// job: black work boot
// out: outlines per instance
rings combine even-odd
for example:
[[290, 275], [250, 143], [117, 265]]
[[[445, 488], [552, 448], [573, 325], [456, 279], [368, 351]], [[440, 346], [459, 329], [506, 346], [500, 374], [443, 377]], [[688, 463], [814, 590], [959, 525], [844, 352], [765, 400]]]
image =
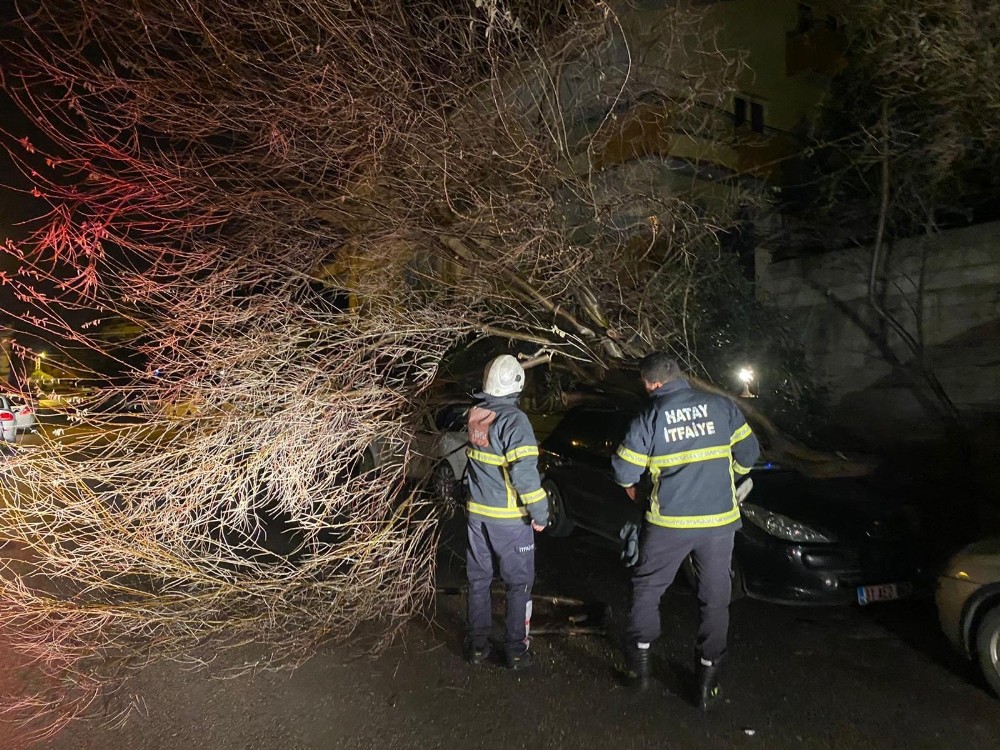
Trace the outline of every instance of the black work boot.
[[703, 711], [707, 711], [718, 702], [721, 696], [721, 690], [719, 682], [721, 663], [717, 660], [709, 665], [704, 664], [699, 657], [696, 662], [696, 695], [699, 707]]
[[512, 652], [507, 652], [507, 667], [513, 671], [520, 671], [528, 669], [533, 666], [534, 662], [533, 656], [528, 650], [516, 653]]
[[625, 650], [625, 682], [628, 687], [641, 691], [649, 687], [651, 675], [650, 648], [641, 649], [634, 645], [628, 645]]
[[487, 662], [491, 655], [491, 649], [488, 644], [480, 646], [466, 642], [465, 649], [465, 659], [467, 663], [478, 666]]

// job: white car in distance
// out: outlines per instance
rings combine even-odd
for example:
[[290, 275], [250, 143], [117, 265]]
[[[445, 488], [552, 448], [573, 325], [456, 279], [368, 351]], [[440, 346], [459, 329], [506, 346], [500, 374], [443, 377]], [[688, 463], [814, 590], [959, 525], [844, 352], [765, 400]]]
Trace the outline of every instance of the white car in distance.
[[14, 442], [17, 433], [35, 431], [37, 423], [33, 406], [28, 400], [17, 394], [0, 394], [0, 431], [5, 442]]

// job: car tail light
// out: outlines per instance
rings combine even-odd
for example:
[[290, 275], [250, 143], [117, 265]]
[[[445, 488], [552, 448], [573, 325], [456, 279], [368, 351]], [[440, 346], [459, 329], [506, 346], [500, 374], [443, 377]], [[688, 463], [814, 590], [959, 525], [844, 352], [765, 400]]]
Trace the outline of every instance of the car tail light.
[[14, 420], [15, 416], [13, 412], [7, 411], [0, 411], [0, 421]]
[[31, 407], [25, 406], [20, 412], [21, 415], [28, 415], [32, 413], [32, 411]]

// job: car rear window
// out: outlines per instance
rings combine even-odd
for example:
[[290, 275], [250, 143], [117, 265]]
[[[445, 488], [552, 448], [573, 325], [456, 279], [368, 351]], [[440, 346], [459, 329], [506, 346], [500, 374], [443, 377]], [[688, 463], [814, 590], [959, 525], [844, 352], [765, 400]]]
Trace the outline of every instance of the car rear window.
[[575, 410], [568, 413], [544, 442], [542, 447], [555, 453], [570, 453], [578, 451], [609, 458], [613, 454], [624, 437], [629, 423], [629, 415], [619, 411], [597, 410]]
[[461, 431], [466, 429], [466, 422], [467, 416], [470, 406], [467, 402], [459, 404], [451, 404], [439, 410], [436, 415], [435, 420], [435, 427], [440, 431]]

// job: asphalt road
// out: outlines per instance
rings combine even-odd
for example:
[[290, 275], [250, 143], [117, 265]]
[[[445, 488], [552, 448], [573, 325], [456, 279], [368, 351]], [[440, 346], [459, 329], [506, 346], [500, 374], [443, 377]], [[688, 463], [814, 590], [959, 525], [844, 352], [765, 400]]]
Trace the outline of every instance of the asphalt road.
[[[495, 665], [473, 668], [461, 662], [460, 645], [463, 601], [461, 595], [441, 593], [430, 621], [413, 623], [390, 649], [374, 660], [363, 656], [358, 648], [330, 644], [298, 669], [223, 680], [225, 660], [199, 672], [171, 663], [153, 665], [99, 709], [96, 719], [76, 722], [38, 747], [48, 750], [181, 750], [466, 748], [509, 750], [516, 748], [879, 748], [1000, 748], [1000, 702], [989, 696], [968, 665], [950, 653], [937, 627], [932, 602], [921, 601], [829, 609], [787, 607], [744, 599], [732, 605], [731, 658], [724, 680], [725, 704], [706, 716], [689, 703], [691, 657], [697, 616], [694, 593], [678, 581], [663, 599], [664, 635], [654, 648], [656, 685], [639, 696], [620, 686], [617, 641], [628, 581], [614, 551], [589, 536], [579, 535], [567, 540], [541, 540], [537, 592], [610, 604], [612, 617], [609, 636], [538, 635], [531, 645], [539, 662], [531, 673], [519, 677]], [[537, 600], [534, 627], [550, 629], [565, 622], [569, 609]], [[444, 548], [438, 582], [445, 588], [462, 583], [459, 556]], [[4, 750], [25, 747], [10, 738]]]

